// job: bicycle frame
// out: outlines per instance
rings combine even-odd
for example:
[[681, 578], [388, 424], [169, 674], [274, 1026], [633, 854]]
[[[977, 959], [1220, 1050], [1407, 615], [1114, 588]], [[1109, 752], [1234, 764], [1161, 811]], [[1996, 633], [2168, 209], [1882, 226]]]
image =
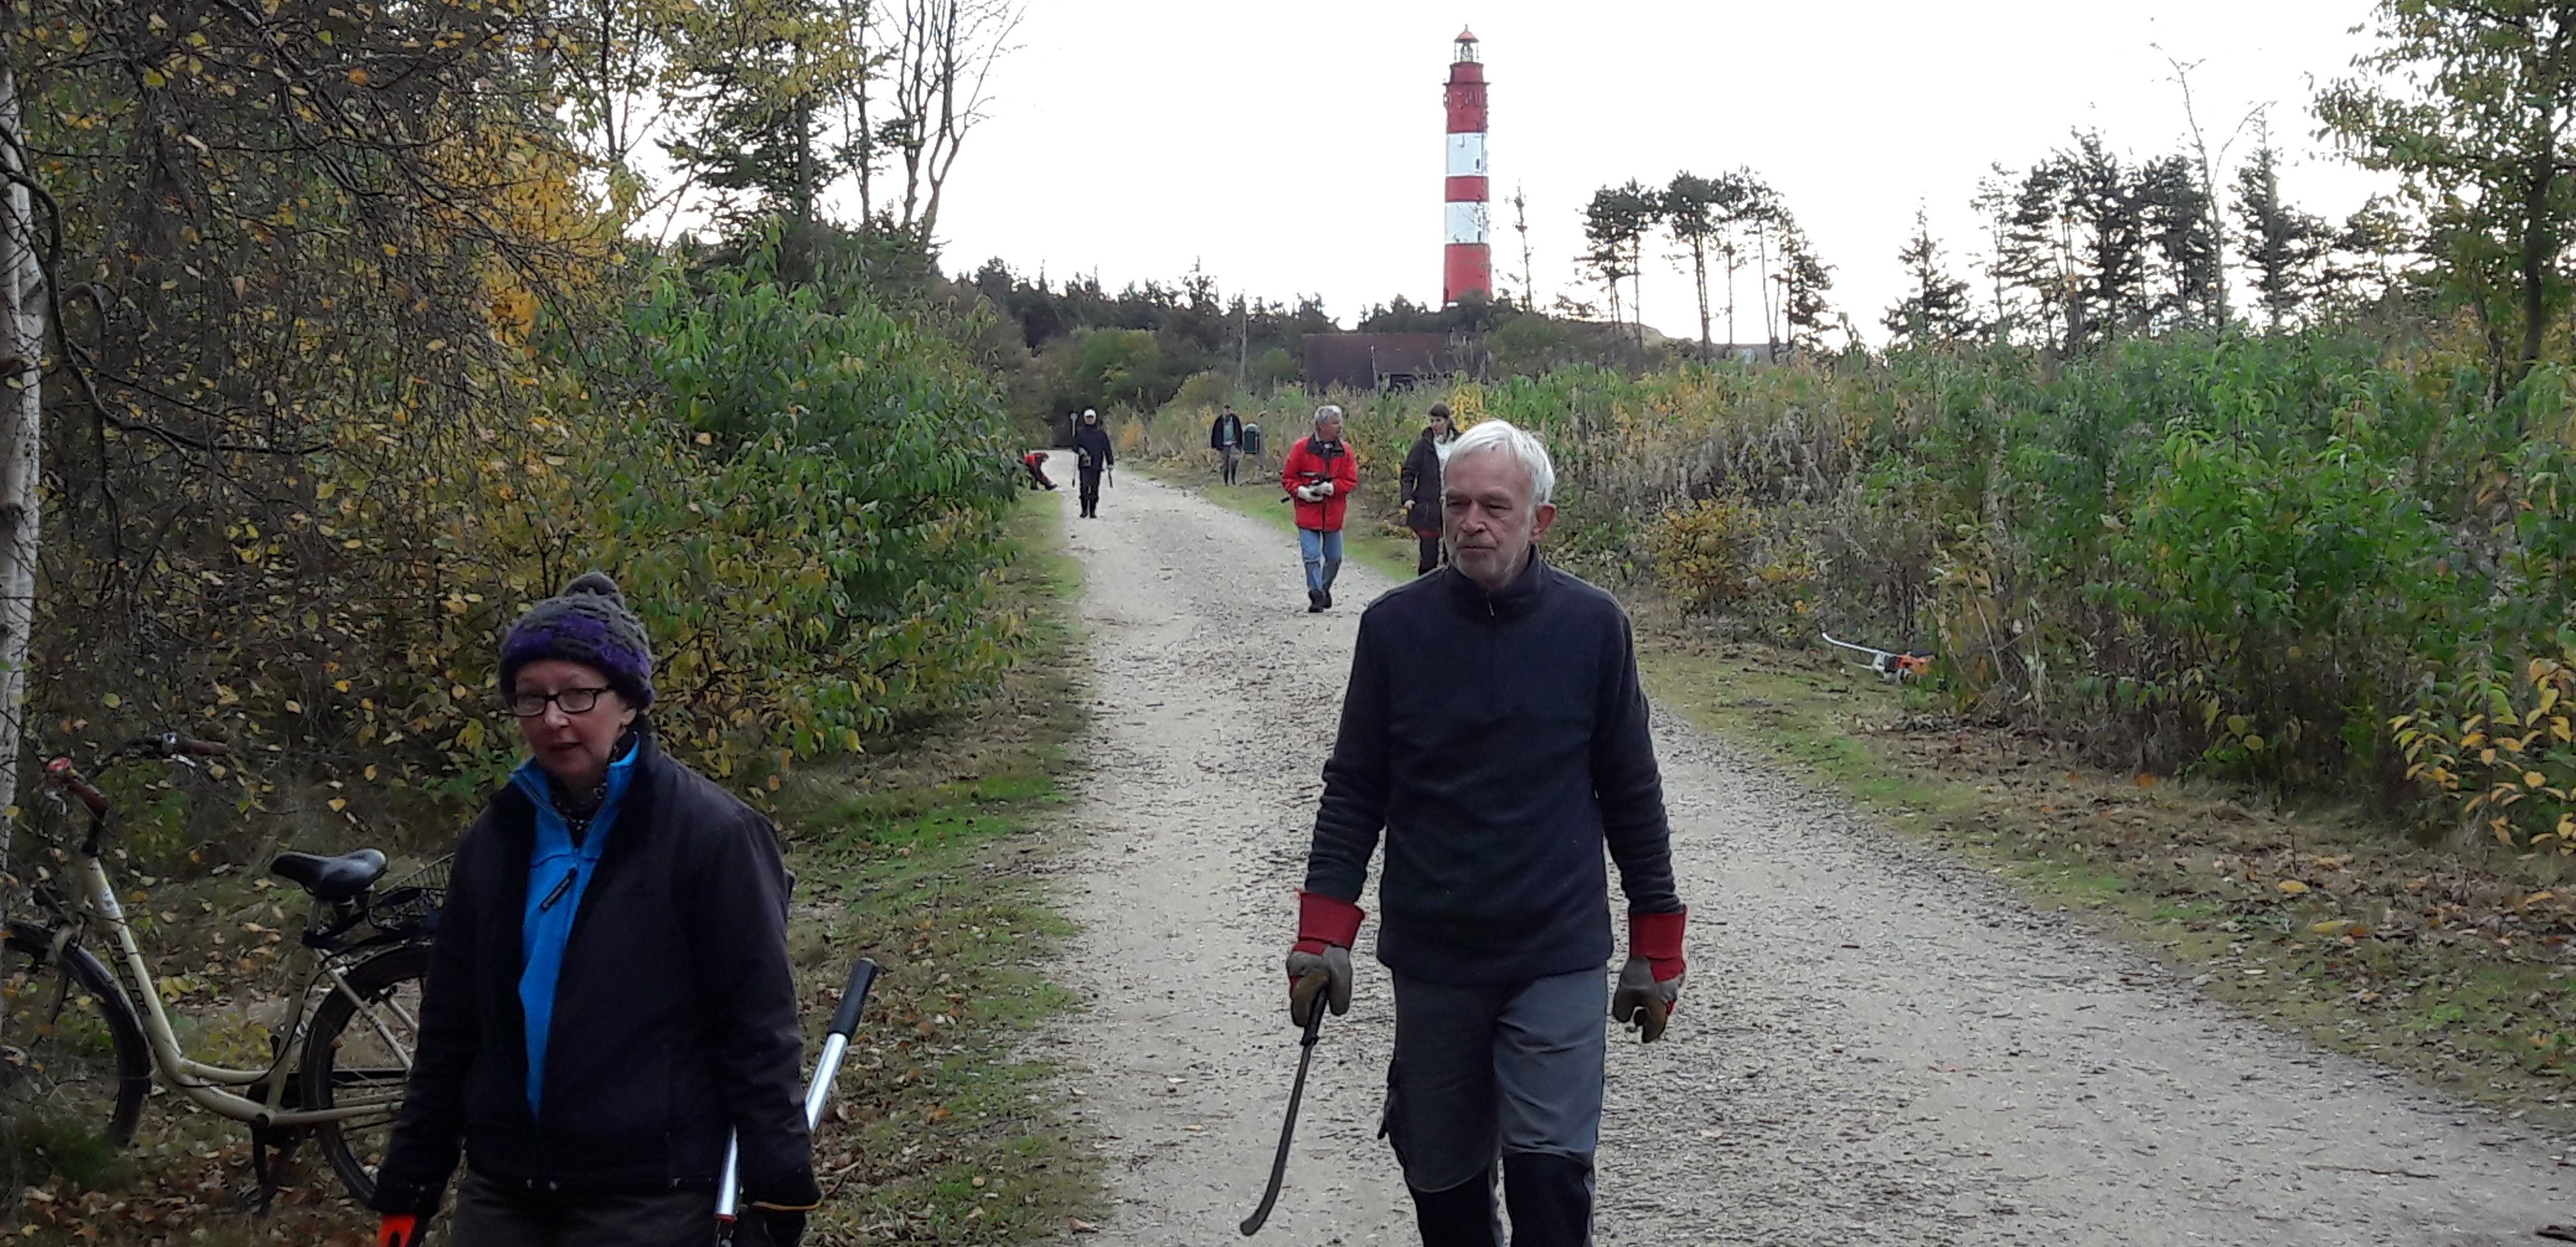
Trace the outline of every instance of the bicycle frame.
[[[195, 1061], [183, 1052], [143, 950], [116, 897], [111, 876], [88, 844], [75, 849], [69, 872], [78, 894], [70, 912], [72, 935], [86, 930], [113, 945], [112, 963], [140, 1017], [155, 1072], [163, 1082], [199, 1106], [219, 1116], [265, 1128], [310, 1126], [380, 1113], [400, 1100], [400, 1090], [319, 1111], [288, 1106], [286, 1096], [302, 1061], [306, 1025], [315, 1011], [319, 987], [327, 982], [334, 993], [347, 994], [372, 1025], [382, 1028], [384, 1020], [349, 990], [343, 965], [300, 942], [289, 959], [287, 1013], [273, 1033], [277, 1055], [265, 1070], [234, 1069]], [[416, 1019], [402, 1015], [402, 1022], [416, 1027]]]

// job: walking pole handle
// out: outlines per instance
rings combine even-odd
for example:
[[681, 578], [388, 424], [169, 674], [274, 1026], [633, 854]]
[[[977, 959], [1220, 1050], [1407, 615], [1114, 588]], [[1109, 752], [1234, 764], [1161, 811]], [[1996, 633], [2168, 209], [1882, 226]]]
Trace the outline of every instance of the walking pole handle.
[[862, 957], [853, 966], [843, 992], [840, 1004], [828, 1029], [828, 1033], [846, 1036], [854, 1034], [859, 1022], [859, 1018], [874, 981], [881, 972], [880, 966], [871, 959]]
[[[881, 974], [881, 967], [870, 958], [861, 957], [853, 967], [808, 1086], [803, 1110], [810, 1131], [819, 1126], [821, 1115], [875, 979]], [[738, 1217], [740, 1196], [738, 1135], [729, 1138], [718, 1189], [717, 1214], [720, 1241], [730, 1242], [731, 1228]]]

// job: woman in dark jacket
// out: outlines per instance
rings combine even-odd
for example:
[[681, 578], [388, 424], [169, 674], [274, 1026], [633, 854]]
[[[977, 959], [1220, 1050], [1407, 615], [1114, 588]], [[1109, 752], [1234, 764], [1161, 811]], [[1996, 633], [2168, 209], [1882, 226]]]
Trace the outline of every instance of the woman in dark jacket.
[[1444, 519], [1443, 468], [1456, 435], [1447, 404], [1434, 404], [1429, 413], [1429, 422], [1409, 452], [1400, 472], [1400, 488], [1408, 525], [1416, 534], [1419, 544], [1417, 574], [1424, 576], [1447, 562], [1442, 536]]
[[1114, 466], [1114, 455], [1109, 437], [1096, 410], [1086, 409], [1082, 414], [1072, 442], [1077, 455], [1081, 515], [1086, 518], [1097, 518], [1103, 474]]
[[412, 1247], [463, 1155], [450, 1242], [465, 1247], [702, 1247], [713, 1238], [716, 1189], [729, 1135], [739, 1135], [746, 1210], [735, 1241], [793, 1247], [818, 1196], [803, 1113], [797, 998], [785, 937], [787, 881], [775, 831], [759, 813], [660, 751], [642, 716], [654, 697], [646, 632], [607, 576], [591, 572], [530, 609], [502, 639], [498, 684], [533, 756], [492, 799], [458, 847], [425, 986], [414, 1067], [376, 1188], [382, 1244]]

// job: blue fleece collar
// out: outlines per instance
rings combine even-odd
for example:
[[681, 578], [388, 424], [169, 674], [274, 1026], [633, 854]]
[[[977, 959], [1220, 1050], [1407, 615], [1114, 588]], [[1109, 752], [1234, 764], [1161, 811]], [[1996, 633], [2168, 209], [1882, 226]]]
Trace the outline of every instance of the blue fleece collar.
[[511, 784], [528, 797], [535, 811], [535, 832], [522, 925], [523, 971], [519, 984], [528, 1060], [526, 1094], [532, 1117], [540, 1116], [547, 1041], [564, 952], [586, 887], [592, 877], [633, 776], [641, 747], [636, 741], [606, 769], [603, 798], [579, 846], [574, 845], [567, 820], [555, 805], [549, 779], [532, 758], [513, 773]]

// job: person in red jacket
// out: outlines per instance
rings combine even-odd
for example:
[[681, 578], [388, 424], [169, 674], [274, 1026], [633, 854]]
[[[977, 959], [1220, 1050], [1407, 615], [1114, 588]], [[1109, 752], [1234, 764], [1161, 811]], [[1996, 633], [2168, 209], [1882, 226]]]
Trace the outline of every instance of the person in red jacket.
[[1342, 561], [1342, 532], [1349, 495], [1359, 484], [1356, 463], [1342, 437], [1344, 414], [1339, 406], [1325, 405], [1316, 409], [1313, 433], [1292, 445], [1283, 463], [1282, 485], [1294, 502], [1301, 554], [1305, 570], [1310, 613], [1318, 613], [1331, 607], [1330, 591]]

